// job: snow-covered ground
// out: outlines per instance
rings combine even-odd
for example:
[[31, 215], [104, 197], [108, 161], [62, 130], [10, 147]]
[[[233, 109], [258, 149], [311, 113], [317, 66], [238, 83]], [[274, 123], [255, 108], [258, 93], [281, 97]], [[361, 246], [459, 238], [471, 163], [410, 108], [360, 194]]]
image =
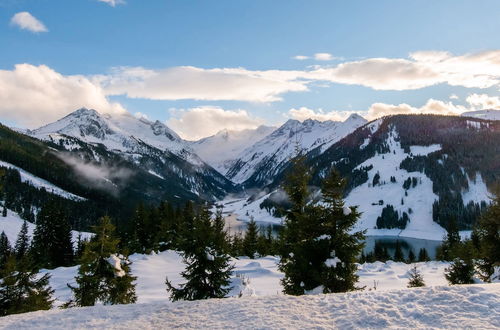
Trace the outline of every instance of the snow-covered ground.
[[[0, 234], [3, 230], [7, 236], [12, 247], [15, 243], [15, 242], [23, 224], [24, 220], [20, 218], [18, 214], [11, 210], [8, 210], [7, 217], [0, 217]], [[79, 234], [81, 234], [81, 239], [88, 239], [94, 234], [85, 232], [72, 231], [73, 243], [76, 245]], [[33, 236], [33, 232], [36, 226], [33, 223], [27, 222], [28, 226], [28, 233], [31, 239]]]
[[0, 167], [4, 167], [18, 170], [20, 174], [22, 182], [26, 182], [32, 185], [37, 188], [43, 188], [47, 191], [56, 195], [58, 195], [67, 199], [71, 199], [77, 201], [86, 200], [79, 196], [75, 195], [60, 188], [51, 183], [32, 174], [16, 166], [6, 162], [0, 160]]
[[[132, 274], [137, 277], [136, 284], [136, 291], [138, 298], [138, 303], [150, 303], [168, 301], [169, 296], [166, 290], [165, 280], [166, 276], [176, 287], [185, 281], [180, 274], [185, 268], [180, 255], [174, 251], [165, 251], [157, 254], [153, 253], [148, 255], [136, 254], [129, 256], [132, 262], [131, 269]], [[278, 269], [279, 258], [274, 256], [267, 256], [255, 259], [250, 259], [246, 257], [231, 260], [235, 266], [231, 281], [231, 290], [228, 296], [259, 296], [282, 295], [282, 288], [280, 282], [283, 275]], [[406, 288], [408, 281], [408, 271], [414, 266], [405, 263], [389, 261], [385, 263], [379, 262], [362, 264], [358, 266], [358, 272], [359, 278], [358, 287], [364, 287], [366, 291], [388, 291]], [[71, 292], [66, 283], [74, 285], [78, 267], [61, 267], [51, 270], [42, 270], [42, 273], [51, 273], [50, 284], [55, 291], [56, 305], [58, 306], [71, 299]], [[422, 275], [427, 286], [446, 286], [447, 282], [444, 276], [444, 270], [450, 263], [437, 261], [415, 263]]]
[[352, 329], [366, 328], [375, 329], [388, 328], [407, 329], [439, 328], [456, 329], [497, 329], [500, 325], [500, 284], [406, 289], [387, 292], [360, 292], [296, 297], [290, 296], [249, 297], [181, 302], [170, 304], [166, 302], [112, 306], [102, 306], [61, 310], [42, 311], [1, 318], [0, 329], [8, 329], [162, 329], [176, 328], [189, 329], [232, 329], [237, 328], [260, 329], [325, 329], [329, 328]]

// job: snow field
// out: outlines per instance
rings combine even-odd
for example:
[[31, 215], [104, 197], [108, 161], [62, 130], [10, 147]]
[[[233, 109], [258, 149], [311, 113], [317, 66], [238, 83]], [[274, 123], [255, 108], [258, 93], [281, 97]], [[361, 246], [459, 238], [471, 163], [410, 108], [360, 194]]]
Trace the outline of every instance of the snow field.
[[170, 328], [195, 329], [226, 329], [230, 328], [275, 329], [299, 329], [314, 328], [318, 329], [339, 328], [343, 329], [378, 328], [388, 328], [395, 329], [410, 328], [497, 329], [500, 324], [500, 284], [405, 289], [387, 292], [362, 292], [294, 297], [288, 296], [249, 297], [205, 300], [189, 302], [137, 304], [51, 310], [8, 316], [2, 319], [0, 329], [69, 329], [165, 329]]

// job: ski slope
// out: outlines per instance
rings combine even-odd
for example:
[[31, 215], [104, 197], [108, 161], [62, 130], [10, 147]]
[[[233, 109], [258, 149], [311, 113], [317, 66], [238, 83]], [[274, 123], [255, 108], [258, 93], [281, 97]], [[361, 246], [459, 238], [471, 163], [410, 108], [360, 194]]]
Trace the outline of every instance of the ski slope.
[[350, 329], [406, 329], [410, 328], [417, 329], [498, 329], [500, 322], [500, 284], [405, 289], [387, 292], [360, 292], [296, 297], [289, 296], [250, 297], [180, 302], [170, 304], [165, 302], [115, 306], [102, 306], [44, 311], [8, 316], [1, 319], [0, 329], [142, 329], [167, 329], [171, 328], [194, 329], [233, 329], [237, 328], [258, 329], [304, 329], [308, 328], [325, 329], [329, 328]]

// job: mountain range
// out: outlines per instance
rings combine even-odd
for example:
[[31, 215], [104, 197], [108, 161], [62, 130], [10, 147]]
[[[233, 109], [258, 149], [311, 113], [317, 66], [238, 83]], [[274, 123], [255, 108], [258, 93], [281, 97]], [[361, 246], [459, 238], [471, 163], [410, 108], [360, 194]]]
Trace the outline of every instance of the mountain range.
[[237, 131], [226, 130], [198, 141], [186, 141], [163, 123], [136, 117], [128, 113], [102, 114], [94, 110], [82, 108], [55, 122], [33, 130], [12, 130], [2, 125], [0, 144], [0, 165], [20, 169], [82, 199], [87, 203], [96, 203], [108, 211], [111, 206], [130, 208], [139, 202], [154, 203], [166, 200], [179, 205], [187, 200], [202, 201], [217, 201], [226, 198], [226, 207], [243, 219], [255, 218], [262, 221], [280, 222], [280, 205], [283, 201], [281, 187], [290, 169], [290, 160], [299, 153], [305, 155], [312, 174], [311, 187], [319, 187], [321, 179], [334, 166], [347, 178], [346, 203], [358, 206], [363, 213], [359, 226], [376, 234], [384, 234], [423, 237], [442, 235], [451, 217], [455, 217], [461, 229], [469, 229], [488, 200], [488, 195], [500, 178], [500, 110], [485, 110], [465, 113], [461, 116], [401, 115], [390, 116], [369, 122], [355, 113], [344, 121], [289, 120], [279, 127], [261, 126], [253, 130]]

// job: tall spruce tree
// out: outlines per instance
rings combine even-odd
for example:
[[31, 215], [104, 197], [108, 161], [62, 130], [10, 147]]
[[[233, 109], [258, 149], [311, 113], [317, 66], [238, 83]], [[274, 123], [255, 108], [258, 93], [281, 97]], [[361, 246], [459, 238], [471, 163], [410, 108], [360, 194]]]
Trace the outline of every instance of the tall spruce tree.
[[68, 266], [72, 264], [73, 258], [73, 250], [71, 229], [66, 215], [57, 203], [52, 202], [48, 202], [40, 211], [37, 217], [36, 227], [34, 231], [32, 244], [34, 260], [38, 267], [53, 268], [61, 266]]
[[346, 182], [335, 169], [332, 169], [329, 175], [324, 181], [322, 187], [322, 191], [324, 206], [320, 206], [323, 215], [320, 227], [324, 233], [319, 236], [327, 239], [319, 239], [320, 243], [324, 242], [328, 244], [329, 255], [324, 262], [321, 277], [321, 284], [324, 288], [323, 293], [344, 292], [356, 290], [356, 284], [358, 280], [357, 269], [357, 258], [363, 249], [364, 245], [364, 233], [359, 231], [351, 234], [351, 231], [360, 217], [356, 207], [346, 207], [343, 198]]
[[134, 281], [136, 278], [130, 275], [129, 261], [118, 254], [118, 247], [119, 241], [115, 236], [115, 228], [108, 215], [99, 219], [99, 224], [93, 229], [95, 234], [89, 242], [85, 244], [84, 252], [79, 262], [80, 265], [76, 279], [77, 286], [75, 287], [68, 285], [72, 290], [74, 295], [74, 301], [69, 302], [69, 306], [73, 305], [80, 306], [93, 306], [99, 301], [105, 304], [127, 304], [136, 302], [135, 286]]
[[481, 279], [488, 282], [495, 279], [492, 278], [495, 267], [500, 267], [500, 193], [497, 193], [491, 205], [481, 217], [477, 226], [474, 232], [474, 235], [479, 243], [479, 251], [477, 261], [479, 275]]
[[207, 205], [200, 210], [198, 215], [194, 217], [193, 226], [190, 235], [190, 244], [184, 243], [182, 253], [183, 261], [186, 265], [186, 269], [180, 274], [187, 281], [178, 288], [174, 287], [170, 281], [166, 279], [167, 290], [171, 293], [171, 301], [184, 300], [195, 300], [213, 298], [223, 298], [230, 290], [229, 283], [233, 267], [230, 263], [230, 257], [228, 254], [227, 235], [224, 231], [223, 224], [221, 225], [220, 220], [213, 222], [211, 218], [212, 215]]
[[292, 207], [287, 216], [281, 238], [281, 260], [278, 268], [286, 274], [282, 281], [285, 293], [295, 295], [301, 295], [311, 290], [321, 288], [324, 293], [356, 290], [355, 284], [358, 279], [356, 261], [362, 249], [363, 232], [349, 233], [360, 216], [355, 207], [346, 207], [342, 198], [345, 182], [334, 169], [324, 181], [322, 187], [323, 205], [306, 204], [308, 197], [307, 184], [309, 176], [302, 157], [297, 157], [294, 162], [295, 167], [285, 182], [285, 189], [292, 203]]
[[11, 255], [7, 260], [5, 267], [0, 271], [0, 316], [42, 310], [47, 310], [51, 308], [53, 303], [52, 294], [54, 292], [49, 285], [50, 276], [46, 274], [40, 277], [36, 268], [34, 268], [29, 256], [25, 256], [17, 262], [15, 256]]
[[30, 245], [30, 238], [28, 234], [28, 226], [26, 221], [24, 221], [20, 231], [17, 238], [14, 249], [17, 260], [20, 260], [27, 255]]
[[421, 248], [419, 251], [418, 257], [418, 261], [421, 262], [426, 262], [430, 260], [427, 250], [425, 248]]
[[[7, 236], [3, 230], [0, 235], [0, 269], [3, 269], [6, 264], [7, 260], [10, 256], [12, 252], [12, 247], [11, 249], [10, 243]], [[1, 278], [1, 273], [0, 276]]]
[[257, 252], [258, 242], [258, 229], [257, 225], [255, 221], [252, 216], [250, 223], [248, 223], [247, 228], [243, 242], [244, 254], [252, 259], [254, 259]]

